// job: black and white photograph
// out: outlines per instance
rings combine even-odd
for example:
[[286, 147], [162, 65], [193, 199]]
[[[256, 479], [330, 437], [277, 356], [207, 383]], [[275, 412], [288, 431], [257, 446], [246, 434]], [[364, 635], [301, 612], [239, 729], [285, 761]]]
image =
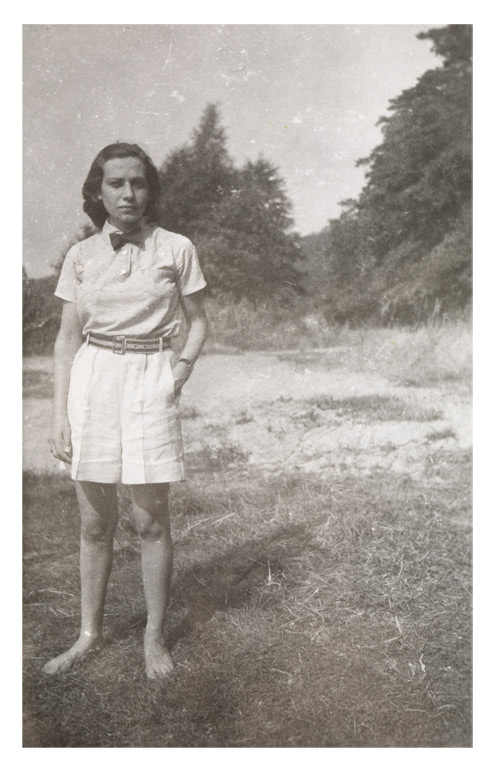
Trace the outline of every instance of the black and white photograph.
[[23, 198], [22, 285], [22, 687], [22, 748], [372, 748], [472, 748], [472, 23], [355, 23], [26, 23], [22, 25], [22, 148]]

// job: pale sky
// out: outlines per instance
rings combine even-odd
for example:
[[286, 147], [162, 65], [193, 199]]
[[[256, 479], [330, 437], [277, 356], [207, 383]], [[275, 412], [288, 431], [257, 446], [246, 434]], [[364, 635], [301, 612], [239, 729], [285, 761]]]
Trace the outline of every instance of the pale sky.
[[356, 160], [369, 154], [382, 138], [376, 122], [387, 110], [389, 100], [416, 83], [418, 77], [442, 61], [430, 52], [430, 42], [416, 40], [416, 34], [438, 25], [336, 25], [243, 24], [221, 25], [67, 25], [25, 25], [24, 30], [24, 97], [23, 120], [24, 144], [24, 261], [29, 276], [48, 274], [82, 224], [88, 221], [82, 211], [81, 188], [93, 158], [102, 147], [118, 140], [140, 143], [159, 167], [170, 150], [183, 145], [190, 137], [208, 103], [219, 102], [230, 153], [237, 165], [262, 155], [278, 168], [293, 206], [294, 226], [302, 235], [319, 231], [340, 212], [339, 201], [358, 195], [364, 182], [364, 169], [355, 167]]

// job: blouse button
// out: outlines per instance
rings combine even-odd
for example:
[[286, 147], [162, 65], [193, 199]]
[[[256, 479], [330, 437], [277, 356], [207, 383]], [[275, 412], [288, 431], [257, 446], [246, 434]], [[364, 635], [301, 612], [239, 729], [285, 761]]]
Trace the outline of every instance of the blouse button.
[[125, 275], [127, 273], [127, 269], [126, 268], [122, 268], [120, 272], [121, 272], [122, 275]]

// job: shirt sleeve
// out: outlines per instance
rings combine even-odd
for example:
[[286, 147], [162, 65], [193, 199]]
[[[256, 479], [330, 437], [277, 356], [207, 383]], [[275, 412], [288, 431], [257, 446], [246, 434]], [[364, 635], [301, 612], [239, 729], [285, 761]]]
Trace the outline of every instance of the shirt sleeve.
[[187, 238], [175, 256], [175, 262], [177, 273], [177, 282], [180, 292], [184, 296], [189, 295], [202, 289], [207, 285], [200, 266], [196, 250], [193, 244]]
[[76, 243], [68, 252], [63, 263], [59, 279], [54, 294], [61, 299], [71, 302], [76, 302], [76, 289], [80, 281], [79, 273], [81, 267]]

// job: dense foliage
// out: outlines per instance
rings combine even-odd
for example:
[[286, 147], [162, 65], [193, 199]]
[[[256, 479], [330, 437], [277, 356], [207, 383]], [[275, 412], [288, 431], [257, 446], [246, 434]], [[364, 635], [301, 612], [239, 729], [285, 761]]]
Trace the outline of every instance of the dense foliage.
[[171, 153], [160, 170], [162, 193], [162, 210], [161, 223], [168, 229], [187, 235], [197, 246], [204, 271], [214, 293], [224, 293], [235, 299], [244, 297], [255, 303], [273, 296], [280, 298], [292, 296], [294, 292], [301, 292], [301, 274], [296, 262], [301, 258], [300, 239], [292, 230], [291, 206], [276, 168], [264, 158], [247, 162], [242, 168], [236, 168], [227, 152], [225, 133], [220, 123], [219, 109], [212, 103], [206, 107], [198, 128], [194, 131], [191, 142]]
[[414, 87], [406, 90], [390, 102], [390, 115], [381, 118], [383, 140], [368, 157], [357, 161], [368, 168], [365, 185], [358, 199], [343, 201], [343, 214], [329, 225], [326, 256], [330, 273], [327, 315], [335, 321], [358, 321], [369, 318], [387, 321], [420, 321], [434, 314], [453, 313], [467, 306], [471, 292], [471, 27], [467, 25], [451, 25], [419, 34], [419, 38], [433, 40], [433, 51], [444, 58], [442, 66], [425, 72]]
[[[53, 267], [53, 274], [37, 279], [29, 278], [24, 268], [22, 274], [23, 343], [24, 354], [51, 354], [55, 338], [60, 324], [61, 308], [61, 301], [54, 296], [59, 274], [66, 254], [62, 254]], [[96, 230], [92, 224], [84, 224], [70, 241], [67, 246], [67, 251], [71, 246], [93, 234]]]

